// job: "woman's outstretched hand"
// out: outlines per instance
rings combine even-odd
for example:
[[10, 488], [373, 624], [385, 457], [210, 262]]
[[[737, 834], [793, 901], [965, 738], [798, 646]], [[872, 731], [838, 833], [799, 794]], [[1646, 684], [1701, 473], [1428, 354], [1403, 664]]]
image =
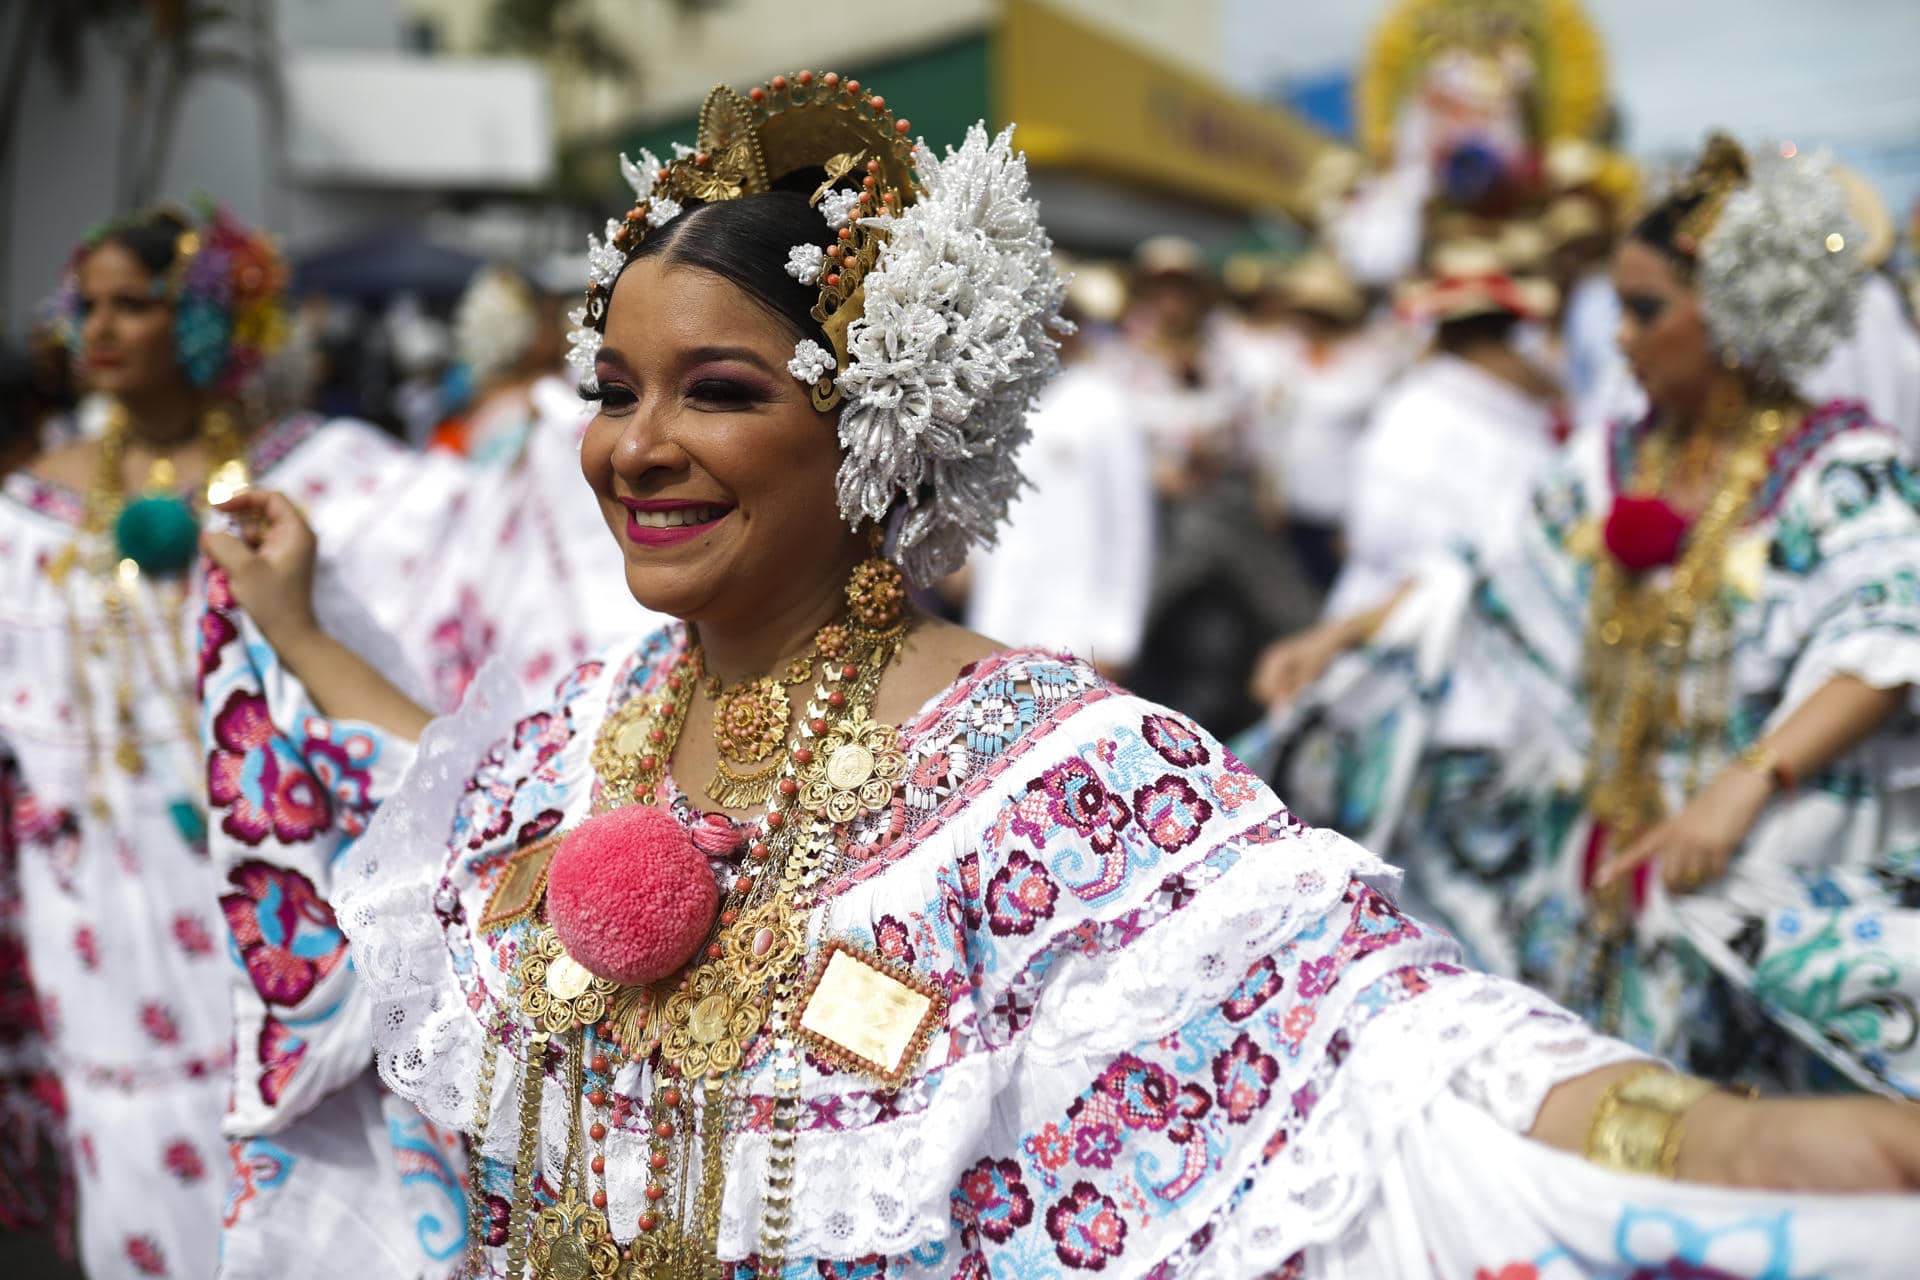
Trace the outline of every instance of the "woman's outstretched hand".
[[416, 740], [432, 715], [356, 654], [325, 633], [317, 621], [312, 600], [318, 540], [299, 509], [284, 494], [270, 490], [249, 490], [219, 505], [220, 510], [241, 520], [243, 536], [211, 531], [202, 534], [202, 547], [214, 564], [226, 572], [233, 595], [286, 666], [303, 683], [324, 715], [368, 722], [408, 740]]
[[1920, 1103], [1862, 1097], [1749, 1100], [1725, 1093], [1706, 1096], [1686, 1113], [1678, 1155], [1676, 1177], [1688, 1181], [1759, 1189], [1836, 1192], [1920, 1192]]
[[202, 548], [214, 564], [226, 572], [235, 600], [253, 620], [270, 644], [282, 652], [319, 632], [312, 601], [317, 545], [314, 533], [295, 504], [280, 491], [251, 488], [221, 503], [217, 509], [240, 520], [244, 536], [210, 530], [202, 534]]
[[1648, 860], [1658, 862], [1662, 882], [1669, 893], [1684, 894], [1700, 889], [1724, 875], [1738, 849], [1764, 808], [1773, 788], [1766, 775], [1740, 764], [1723, 771], [1712, 783], [1693, 797], [1679, 813], [1657, 824], [1598, 869], [1595, 883], [1605, 886]]
[[[1865, 1097], [1751, 1099], [1717, 1090], [1703, 1096], [1680, 1114], [1674, 1176], [1683, 1182], [1771, 1190], [1876, 1193], [1920, 1191], [1920, 1103]], [[1609, 1066], [1561, 1082], [1548, 1091], [1528, 1135], [1574, 1155], [1584, 1153], [1597, 1108], [1608, 1088], [1646, 1069], [1644, 1061]]]
[[1257, 701], [1268, 707], [1280, 707], [1292, 703], [1302, 692], [1315, 683], [1346, 649], [1345, 626], [1340, 623], [1326, 623], [1273, 643], [1260, 654], [1251, 681], [1251, 692]]

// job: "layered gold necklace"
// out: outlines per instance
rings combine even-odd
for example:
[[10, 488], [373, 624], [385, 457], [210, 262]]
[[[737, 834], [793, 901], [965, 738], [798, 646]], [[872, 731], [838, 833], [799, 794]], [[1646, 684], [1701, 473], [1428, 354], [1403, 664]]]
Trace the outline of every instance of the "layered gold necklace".
[[[870, 964], [852, 966], [853, 984], [800, 981], [809, 952], [807, 916], [848, 821], [886, 807], [906, 766], [896, 729], [871, 718], [881, 679], [899, 652], [906, 628], [898, 619], [904, 591], [892, 566], [869, 560], [849, 583], [850, 618], [819, 633], [808, 658], [824, 664], [812, 695], [791, 730], [781, 723], [786, 750], [766, 772], [770, 808], [745, 851], [744, 868], [725, 893], [707, 943], [678, 975], [650, 986], [624, 986], [593, 974], [569, 955], [540, 911], [546, 869], [561, 836], [515, 853], [480, 918], [483, 931], [531, 920], [515, 973], [518, 1009], [529, 1025], [508, 1229], [508, 1276], [697, 1279], [719, 1277], [719, 1222], [731, 1146], [728, 1112], [750, 1054], [764, 1039], [773, 1095], [758, 1254], [762, 1276], [778, 1277], [785, 1249], [799, 1112], [800, 1042], [817, 1043], [818, 1031], [874, 1021], [846, 991], [904, 991], [915, 1020], [898, 1028], [891, 1063], [855, 1062], [897, 1073], [918, 1054], [944, 1016], [946, 996], [913, 975]], [[657, 802], [694, 693], [706, 680], [697, 642], [675, 660], [655, 695], [632, 698], [609, 715], [595, 740], [596, 811]], [[612, 1123], [612, 1073], [628, 1062], [644, 1063], [645, 1205], [629, 1245], [618, 1244], [609, 1218], [603, 1142]], [[571, 1119], [560, 1175], [550, 1205], [535, 1202], [545, 1062], [555, 1045], [565, 1057]], [[491, 1115], [494, 1055], [488, 1053], [476, 1102], [475, 1133], [483, 1138]], [[484, 1222], [476, 1207], [472, 1240], [483, 1240]]]
[[[110, 657], [113, 673], [114, 766], [132, 778], [146, 775], [149, 763], [135, 711], [137, 668], [142, 664], [172, 703], [178, 732], [197, 762], [199, 737], [192, 662], [185, 643], [183, 621], [189, 587], [186, 572], [197, 552], [199, 518], [178, 492], [179, 471], [169, 455], [155, 456], [141, 491], [129, 496], [124, 480], [124, 464], [132, 433], [126, 408], [116, 402], [109, 410], [82, 519], [81, 534], [47, 567], [50, 579], [66, 592], [68, 640], [73, 661], [75, 707], [84, 728], [91, 811], [96, 818], [107, 817], [104, 755], [94, 717], [93, 690], [86, 671], [86, 657]], [[239, 432], [229, 413], [216, 409], [204, 417], [199, 438], [205, 441], [212, 464], [199, 498], [210, 506], [245, 488], [248, 482]], [[199, 845], [206, 839], [204, 780], [198, 768], [183, 772], [180, 795], [168, 802], [169, 815], [188, 844]], [[172, 659], [171, 671], [163, 662], [149, 625], [138, 616], [141, 578], [148, 579]], [[75, 589], [82, 580], [95, 583], [105, 624], [90, 636]]]
[[[1588, 812], [1617, 850], [1666, 817], [1658, 764], [1668, 736], [1682, 721], [1680, 681], [1694, 651], [1697, 626], [1711, 617], [1724, 632], [1722, 591], [1729, 541], [1767, 477], [1773, 453], [1798, 416], [1780, 407], [1741, 411], [1744, 421], [1710, 500], [1695, 521], [1671, 574], [1662, 582], [1653, 573], [1631, 574], [1610, 555], [1600, 554], [1594, 569], [1585, 651], [1592, 732], [1586, 787]], [[1718, 740], [1725, 727], [1726, 652], [1719, 652], [1695, 693], [1690, 737], [1696, 777], [1701, 748]], [[1634, 496], [1658, 496], [1667, 484], [1676, 441], [1671, 427], [1654, 428], [1639, 449], [1631, 490]], [[1595, 898], [1604, 933], [1618, 933], [1627, 919], [1625, 887], [1617, 884]]]

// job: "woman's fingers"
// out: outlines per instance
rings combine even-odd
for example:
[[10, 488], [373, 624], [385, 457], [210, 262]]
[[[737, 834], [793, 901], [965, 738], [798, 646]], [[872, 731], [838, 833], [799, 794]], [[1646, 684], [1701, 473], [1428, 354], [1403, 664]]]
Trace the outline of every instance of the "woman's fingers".
[[256, 557], [255, 552], [240, 538], [232, 534], [208, 530], [202, 533], [201, 540], [202, 549], [215, 565], [231, 575], [248, 567]]
[[1667, 842], [1665, 824], [1661, 824], [1637, 839], [1622, 852], [1602, 864], [1595, 874], [1595, 884], [1604, 887], [1646, 862], [1660, 855]]

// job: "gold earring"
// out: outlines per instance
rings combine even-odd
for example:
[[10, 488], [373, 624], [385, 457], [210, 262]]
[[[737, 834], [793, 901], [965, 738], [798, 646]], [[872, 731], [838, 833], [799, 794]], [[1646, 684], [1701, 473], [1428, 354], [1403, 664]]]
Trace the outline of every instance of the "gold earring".
[[896, 565], [881, 554], [885, 532], [876, 524], [870, 529], [869, 538], [872, 554], [855, 568], [848, 581], [845, 593], [851, 616], [858, 625], [872, 631], [886, 630], [897, 622], [908, 597], [903, 574]]

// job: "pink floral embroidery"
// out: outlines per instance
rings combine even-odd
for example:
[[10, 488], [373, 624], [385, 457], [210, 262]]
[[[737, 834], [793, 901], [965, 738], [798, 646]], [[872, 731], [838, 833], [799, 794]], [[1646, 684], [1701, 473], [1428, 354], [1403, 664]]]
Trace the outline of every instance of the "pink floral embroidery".
[[1212, 1072], [1220, 1105], [1229, 1122], [1240, 1124], [1246, 1123], [1266, 1104], [1271, 1094], [1271, 1088], [1280, 1071], [1278, 1061], [1262, 1051], [1247, 1033], [1242, 1033], [1228, 1050], [1214, 1059]]
[[1212, 805], [1198, 793], [1188, 780], [1178, 775], [1167, 775], [1151, 785], [1141, 788], [1134, 794], [1133, 811], [1142, 828], [1156, 846], [1165, 851], [1174, 852], [1189, 845], [1212, 815]]
[[[1176, 1090], [1174, 1079], [1159, 1067], [1130, 1053], [1122, 1053], [1104, 1070], [1093, 1086], [1094, 1095], [1107, 1101], [1124, 1124], [1130, 1128], [1142, 1128], [1157, 1131], [1165, 1127], [1174, 1110]], [[1074, 1109], [1080, 1108], [1084, 1103], [1075, 1102]]]
[[303, 728], [306, 737], [302, 750], [303, 756], [329, 797], [341, 828], [349, 837], [363, 834], [374, 806], [371, 797], [371, 765], [378, 754], [378, 746], [372, 733], [340, 729], [324, 718], [309, 718]]
[[166, 1264], [159, 1245], [150, 1235], [128, 1236], [125, 1243], [125, 1252], [128, 1259], [141, 1275], [161, 1276], [166, 1273]]
[[1166, 760], [1177, 768], [1190, 769], [1209, 763], [1211, 755], [1203, 740], [1190, 724], [1178, 719], [1160, 715], [1149, 715], [1143, 721], [1143, 733], [1148, 743]]
[[1258, 779], [1246, 774], [1230, 772], [1215, 776], [1212, 780], [1213, 793], [1223, 812], [1232, 815], [1261, 797], [1265, 789]]
[[[206, 679], [218, 666], [220, 650], [237, 637], [238, 631], [221, 608], [210, 606], [202, 612], [198, 620], [199, 663], [196, 687], [198, 696], [204, 699]], [[226, 579], [223, 572], [215, 571], [223, 585]], [[208, 594], [212, 595], [211, 574]]]
[[883, 915], [875, 926], [875, 946], [881, 955], [900, 963], [911, 965], [915, 959], [915, 951], [911, 944], [911, 934], [907, 926], [891, 915]]
[[98, 952], [96, 936], [89, 926], [81, 926], [74, 932], [73, 947], [77, 957], [85, 970], [92, 971], [98, 968]]
[[1123, 1144], [1118, 1131], [1108, 1124], [1096, 1122], [1074, 1126], [1074, 1161], [1082, 1166], [1110, 1170], [1114, 1160], [1121, 1152]]
[[1090, 1183], [1082, 1181], [1075, 1184], [1070, 1194], [1050, 1208], [1046, 1217], [1046, 1227], [1055, 1244], [1056, 1253], [1064, 1264], [1078, 1269], [1099, 1270], [1123, 1252], [1128, 1227], [1115, 1202]]
[[455, 611], [434, 626], [429, 638], [432, 678], [438, 698], [443, 706], [456, 706], [486, 657], [496, 649], [494, 629], [481, 607], [480, 598], [471, 585], [463, 585], [460, 589]]
[[305, 1054], [308, 1045], [277, 1019], [268, 1016], [264, 1021], [258, 1040], [258, 1056], [263, 1069], [259, 1083], [260, 1098], [269, 1105], [276, 1104]]
[[1290, 1009], [1283, 1022], [1283, 1033], [1290, 1049], [1298, 1050], [1308, 1032], [1312, 1027], [1316, 1018], [1316, 1010], [1312, 1005], [1300, 1004]]
[[197, 916], [185, 911], [175, 916], [171, 928], [172, 936], [183, 951], [192, 956], [202, 956], [211, 954], [215, 948], [209, 931]]
[[1538, 1280], [1539, 1274], [1537, 1267], [1533, 1263], [1516, 1262], [1504, 1265], [1496, 1271], [1484, 1268], [1476, 1269], [1475, 1280]]
[[1052, 916], [1058, 891], [1043, 867], [1023, 851], [1015, 850], [1008, 855], [1004, 864], [989, 882], [986, 897], [990, 930], [997, 935], [1028, 935], [1041, 922]]
[[191, 1184], [201, 1180], [205, 1172], [204, 1162], [196, 1147], [185, 1139], [176, 1139], [167, 1145], [163, 1154], [163, 1164], [169, 1173], [183, 1183]]
[[213, 722], [215, 745], [208, 762], [209, 797], [214, 807], [227, 810], [221, 829], [246, 845], [258, 845], [271, 836], [287, 844], [308, 840], [325, 828], [329, 820], [327, 796], [299, 760], [275, 733], [264, 697], [244, 690], [234, 690]]
[[1070, 1145], [1068, 1139], [1055, 1124], [1049, 1122], [1037, 1135], [1027, 1140], [1028, 1151], [1041, 1166], [1051, 1171], [1056, 1171], [1064, 1166], [1070, 1158]]
[[989, 1159], [980, 1161], [963, 1174], [952, 1196], [952, 1219], [961, 1229], [963, 1242], [968, 1249], [978, 1248], [978, 1236], [996, 1243], [1005, 1243], [1018, 1228], [1028, 1225], [1033, 1217], [1034, 1202], [1020, 1175], [1017, 1161]]
[[156, 1001], [149, 1001], [142, 1004], [139, 1015], [141, 1024], [149, 1038], [159, 1044], [172, 1044], [178, 1042], [179, 1034], [176, 1020], [172, 1012], [164, 1005]]
[[237, 866], [228, 877], [236, 890], [220, 898], [229, 931], [254, 987], [270, 1005], [296, 1007], [346, 956], [347, 944], [331, 909], [307, 878], [294, 870], [250, 860]]

